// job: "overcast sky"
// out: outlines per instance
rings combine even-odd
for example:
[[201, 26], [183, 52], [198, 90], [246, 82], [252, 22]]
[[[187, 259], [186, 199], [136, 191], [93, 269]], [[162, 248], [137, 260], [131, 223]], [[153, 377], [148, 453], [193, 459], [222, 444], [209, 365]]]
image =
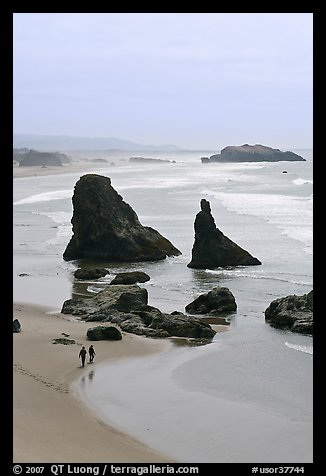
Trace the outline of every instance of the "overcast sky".
[[145, 144], [174, 144], [186, 148], [220, 149], [228, 145], [253, 144], [258, 143], [283, 149], [312, 147], [312, 93], [313, 13], [44, 13], [15, 13], [14, 19], [14, 133], [54, 134], [99, 137], [115, 137]]

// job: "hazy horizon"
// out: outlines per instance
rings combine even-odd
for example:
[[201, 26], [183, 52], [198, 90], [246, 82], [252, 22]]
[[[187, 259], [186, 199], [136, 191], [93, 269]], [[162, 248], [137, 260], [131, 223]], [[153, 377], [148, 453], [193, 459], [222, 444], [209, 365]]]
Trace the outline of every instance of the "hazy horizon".
[[72, 137], [110, 138], [153, 146], [172, 144], [184, 150], [219, 150], [228, 145], [259, 144], [282, 149], [311, 149], [313, 145], [313, 45], [313, 13], [13, 13], [13, 57], [14, 71], [13, 96], [14, 134], [61, 135]]
[[[14, 148], [23, 148], [38, 149], [40, 150], [49, 143], [48, 150], [78, 150], [82, 151], [93, 150], [103, 151], [107, 150], [128, 151], [157, 152], [172, 152], [201, 151], [219, 151], [224, 147], [218, 148], [183, 148], [175, 144], [145, 144], [135, 143], [122, 138], [85, 136], [72, 136], [64, 134], [57, 135], [45, 134], [32, 134], [18, 133], [14, 132]], [[98, 141], [108, 140], [130, 143], [125, 148], [116, 146], [116, 147], [97, 146], [92, 147], [83, 145], [83, 140]], [[76, 141], [81, 140], [81, 144], [79, 145], [68, 147], [61, 147], [58, 145], [52, 145], [51, 138], [54, 141], [62, 138]], [[298, 147], [294, 145], [292, 147], [288, 147], [287, 150], [312, 150], [314, 146], [308, 147]], [[15, 144], [16, 136], [27, 136], [29, 139], [25, 141], [21, 139]], [[244, 144], [227, 144], [230, 145], [235, 145], [239, 146]], [[32, 143], [35, 137], [36, 143]], [[39, 139], [42, 143], [37, 143]], [[249, 144], [253, 146], [258, 144]], [[269, 144], [260, 144], [264, 146]], [[136, 147], [132, 147], [133, 144]]]

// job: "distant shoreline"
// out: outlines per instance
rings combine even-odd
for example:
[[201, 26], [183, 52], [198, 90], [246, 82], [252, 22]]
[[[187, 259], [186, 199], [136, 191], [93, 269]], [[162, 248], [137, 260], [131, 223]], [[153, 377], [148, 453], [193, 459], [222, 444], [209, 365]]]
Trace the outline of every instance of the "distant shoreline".
[[106, 164], [102, 163], [86, 162], [74, 162], [68, 165], [58, 166], [48, 166], [44, 167], [40, 166], [33, 166], [19, 167], [18, 165], [13, 167], [13, 179], [17, 178], [34, 177], [52, 175], [66, 174], [71, 173], [71, 174], [80, 172], [89, 173], [110, 167], [110, 163]]

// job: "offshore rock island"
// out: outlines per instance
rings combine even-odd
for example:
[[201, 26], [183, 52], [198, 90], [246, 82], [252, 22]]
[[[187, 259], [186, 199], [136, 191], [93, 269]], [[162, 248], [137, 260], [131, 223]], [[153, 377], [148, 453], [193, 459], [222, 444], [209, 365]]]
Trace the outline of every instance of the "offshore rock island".
[[79, 179], [75, 186], [73, 198], [73, 216], [71, 222], [73, 226], [73, 235], [64, 252], [63, 257], [67, 261], [76, 259], [89, 258], [97, 260], [104, 260], [118, 262], [132, 262], [161, 260], [169, 256], [176, 256], [182, 254], [172, 243], [153, 228], [143, 226], [140, 222], [137, 215], [130, 205], [125, 202], [112, 186], [110, 178], [95, 174], [86, 174]]
[[221, 154], [215, 154], [209, 157], [202, 157], [201, 159], [202, 163], [223, 162], [259, 162], [266, 161], [270, 162], [287, 161], [305, 161], [304, 158], [290, 151], [283, 152], [280, 150], [258, 144], [253, 145], [245, 144], [241, 146], [228, 146], [221, 150]]
[[204, 269], [213, 269], [219, 267], [245, 265], [259, 265], [262, 263], [227, 237], [216, 227], [214, 219], [212, 215], [209, 201], [202, 199], [200, 203], [201, 210], [196, 216], [194, 224], [195, 234], [195, 239], [192, 251], [192, 261], [187, 265], [189, 268]]

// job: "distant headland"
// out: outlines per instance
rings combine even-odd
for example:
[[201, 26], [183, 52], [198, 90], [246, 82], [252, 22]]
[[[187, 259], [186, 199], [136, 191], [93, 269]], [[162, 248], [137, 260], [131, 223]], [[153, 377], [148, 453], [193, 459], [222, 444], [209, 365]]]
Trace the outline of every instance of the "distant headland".
[[270, 162], [287, 161], [303, 161], [307, 160], [291, 151], [282, 152], [281, 150], [258, 144], [253, 145], [245, 144], [240, 146], [228, 146], [221, 150], [221, 154], [215, 154], [209, 157], [202, 157], [201, 159], [202, 163], [223, 162], [259, 162], [266, 161]]

